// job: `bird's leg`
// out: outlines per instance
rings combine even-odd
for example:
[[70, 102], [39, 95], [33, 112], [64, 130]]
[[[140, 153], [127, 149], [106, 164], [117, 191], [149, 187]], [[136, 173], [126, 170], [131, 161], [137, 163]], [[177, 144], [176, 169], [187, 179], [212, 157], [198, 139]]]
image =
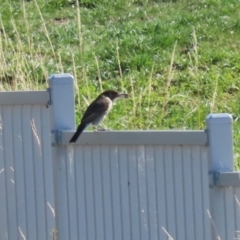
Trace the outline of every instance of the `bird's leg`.
[[94, 127], [94, 132], [103, 131], [105, 131], [105, 129], [101, 127], [97, 126], [99, 127]]
[[95, 130], [94, 129], [95, 132], [100, 131], [110, 131], [110, 129], [103, 128], [103, 127], [99, 125], [99, 126], [94, 128]]
[[101, 129], [100, 131], [110, 131], [112, 130], [105, 127], [106, 126], [103, 127], [100, 125], [99, 125]]
[[101, 131], [106, 131], [107, 129], [103, 127], [102, 127], [100, 124], [98, 128], [100, 132]]

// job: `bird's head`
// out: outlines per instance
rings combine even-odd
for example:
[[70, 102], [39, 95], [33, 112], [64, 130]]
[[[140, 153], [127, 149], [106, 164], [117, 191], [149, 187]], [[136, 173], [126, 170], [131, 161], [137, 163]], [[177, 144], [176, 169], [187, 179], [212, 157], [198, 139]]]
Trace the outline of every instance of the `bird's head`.
[[120, 93], [114, 90], [108, 90], [104, 92], [100, 95], [102, 95], [109, 98], [113, 101], [119, 98], [127, 98], [128, 96], [128, 95], [124, 93]]

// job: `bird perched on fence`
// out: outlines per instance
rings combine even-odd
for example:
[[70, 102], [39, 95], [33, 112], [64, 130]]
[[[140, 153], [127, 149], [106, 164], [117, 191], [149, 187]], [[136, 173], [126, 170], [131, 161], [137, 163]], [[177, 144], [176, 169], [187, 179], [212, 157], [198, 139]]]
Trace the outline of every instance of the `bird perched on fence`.
[[121, 93], [116, 92], [118, 91], [112, 90], [107, 90], [100, 94], [88, 107], [83, 116], [81, 120], [81, 122], [76, 131], [70, 140], [70, 144], [72, 142], [76, 142], [78, 138], [85, 128], [89, 126], [90, 125], [97, 126], [102, 122], [109, 112], [111, 110], [114, 100], [121, 98], [127, 98], [128, 96], [127, 94]]

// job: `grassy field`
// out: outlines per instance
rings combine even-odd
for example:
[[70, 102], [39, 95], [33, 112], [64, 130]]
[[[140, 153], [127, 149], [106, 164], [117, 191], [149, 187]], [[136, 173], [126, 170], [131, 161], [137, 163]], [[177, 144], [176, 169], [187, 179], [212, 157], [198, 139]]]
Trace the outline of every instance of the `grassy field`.
[[200, 1], [186, 0], [166, 1], [140, 0], [81, 0], [77, 2], [73, 0], [34, 0], [30, 1], [12, 0], [0, 0], [0, 90], [35, 89], [47, 88], [47, 79], [50, 74], [63, 72], [72, 74], [76, 80], [76, 112], [78, 121], [89, 102], [103, 90], [111, 88], [130, 93], [130, 99], [117, 103], [109, 116], [104, 122], [107, 127], [113, 129], [205, 129], [205, 117], [211, 112], [227, 112], [232, 114], [234, 121], [235, 165], [238, 170], [240, 166], [240, 80], [239, 76], [240, 68], [240, 2], [236, 0], [223, 1], [219, 0], [204, 0]]

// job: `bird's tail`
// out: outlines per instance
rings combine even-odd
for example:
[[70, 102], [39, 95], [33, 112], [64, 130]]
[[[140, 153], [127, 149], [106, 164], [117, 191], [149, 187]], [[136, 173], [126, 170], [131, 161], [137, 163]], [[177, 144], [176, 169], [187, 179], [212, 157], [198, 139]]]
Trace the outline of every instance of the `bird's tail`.
[[86, 127], [86, 124], [82, 124], [82, 123], [78, 126], [77, 130], [72, 137], [69, 142], [71, 143], [72, 142], [76, 142], [78, 138], [83, 131]]

